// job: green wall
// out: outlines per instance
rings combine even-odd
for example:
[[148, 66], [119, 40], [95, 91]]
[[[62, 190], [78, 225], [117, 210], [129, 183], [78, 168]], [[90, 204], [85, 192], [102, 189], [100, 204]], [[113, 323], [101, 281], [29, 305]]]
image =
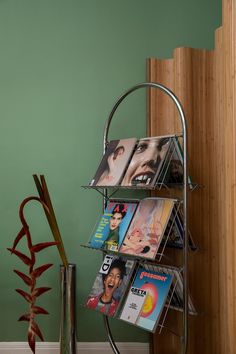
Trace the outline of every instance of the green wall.
[[[129, 87], [145, 80], [145, 60], [149, 57], [170, 58], [174, 47], [189, 46], [199, 48], [214, 48], [214, 30], [221, 24], [221, 0], [96, 0], [0, 0], [0, 152], [1, 172], [0, 195], [0, 267], [1, 271], [0, 286], [0, 341], [26, 341], [26, 324], [17, 322], [18, 317], [27, 311], [27, 304], [13, 289], [24, 286], [11, 269], [25, 269], [15, 256], [6, 251], [20, 229], [18, 210], [20, 202], [29, 195], [35, 195], [36, 191], [32, 177], [32, 173], [45, 174], [69, 260], [77, 264], [77, 301], [78, 341], [102, 341], [106, 338], [101, 315], [83, 307], [84, 300], [91, 287], [101, 259], [101, 254], [79, 247], [86, 243], [100, 214], [102, 205], [101, 195], [92, 190], [85, 190], [80, 187], [88, 183], [95, 171], [102, 152], [102, 136], [105, 121], [116, 99]], [[55, 247], [39, 254], [39, 263], [54, 262], [54, 268], [47, 271], [41, 278], [39, 284], [43, 286], [51, 286], [52, 290], [39, 299], [38, 304], [49, 310], [51, 315], [38, 319], [46, 341], [57, 341], [59, 330], [59, 268], [60, 260]], [[112, 126], [111, 137], [145, 136], [145, 94], [137, 92], [122, 105]], [[25, 208], [35, 243], [53, 240], [43, 213], [39, 206], [34, 203]], [[148, 341], [148, 336], [145, 332], [113, 319], [110, 323], [117, 341]]]

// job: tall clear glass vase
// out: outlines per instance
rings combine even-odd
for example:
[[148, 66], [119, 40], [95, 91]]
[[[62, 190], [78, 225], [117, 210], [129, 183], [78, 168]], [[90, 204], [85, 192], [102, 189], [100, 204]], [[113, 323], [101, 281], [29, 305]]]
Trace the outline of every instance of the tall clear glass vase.
[[76, 264], [70, 264], [66, 267], [63, 265], [60, 266], [61, 293], [61, 310], [60, 333], [60, 354], [76, 354], [76, 346], [77, 342], [76, 337], [76, 322], [75, 317], [76, 305]]

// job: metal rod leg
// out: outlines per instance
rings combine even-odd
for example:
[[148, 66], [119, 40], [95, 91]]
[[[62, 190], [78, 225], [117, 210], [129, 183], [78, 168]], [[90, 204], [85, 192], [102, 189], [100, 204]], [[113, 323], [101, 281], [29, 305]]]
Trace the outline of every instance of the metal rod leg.
[[114, 353], [116, 354], [120, 354], [120, 353], [113, 339], [110, 328], [109, 323], [107, 316], [103, 316], [104, 320], [105, 327], [107, 332], [109, 342]]

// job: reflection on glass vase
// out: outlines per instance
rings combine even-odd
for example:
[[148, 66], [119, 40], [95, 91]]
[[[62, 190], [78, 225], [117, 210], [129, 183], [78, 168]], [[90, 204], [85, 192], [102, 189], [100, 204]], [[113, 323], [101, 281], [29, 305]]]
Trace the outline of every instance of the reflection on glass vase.
[[76, 308], [75, 304], [76, 284], [76, 264], [68, 264], [67, 268], [61, 264], [60, 269], [61, 291], [61, 310], [60, 333], [60, 354], [76, 354], [76, 333], [75, 314]]

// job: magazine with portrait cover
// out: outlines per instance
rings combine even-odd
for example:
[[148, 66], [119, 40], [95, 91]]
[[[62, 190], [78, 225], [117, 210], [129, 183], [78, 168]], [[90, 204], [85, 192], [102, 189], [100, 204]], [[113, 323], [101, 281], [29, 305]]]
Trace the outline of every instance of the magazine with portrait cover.
[[[170, 302], [169, 307], [180, 311], [183, 311], [183, 276], [181, 270], [179, 269], [180, 268], [161, 265], [156, 265], [158, 266], [155, 266], [157, 270], [163, 273], [173, 276], [173, 281], [171, 287], [171, 289], [168, 295], [168, 299]], [[191, 296], [189, 293], [188, 300], [188, 307], [189, 313], [193, 315], [197, 314], [196, 308], [195, 307], [191, 298]]]
[[140, 187], [155, 186], [157, 180], [159, 175], [167, 153], [171, 144], [171, 138], [174, 136], [167, 135], [169, 136], [152, 137], [144, 138], [139, 140], [137, 144], [132, 157], [126, 171], [123, 179], [121, 183], [122, 186], [131, 186]]
[[90, 181], [90, 186], [115, 186], [119, 184], [122, 178], [135, 147], [137, 140], [136, 138], [128, 138], [130, 139], [113, 140], [109, 142], [107, 146], [98, 168], [91, 182]]
[[138, 200], [126, 200], [112, 199], [108, 201], [108, 202], [105, 210], [89, 242], [89, 246], [95, 248], [101, 248], [105, 250], [118, 251], [118, 249], [122, 243], [125, 236], [127, 230], [134, 215], [139, 202]]
[[[173, 276], [160, 271], [156, 271], [155, 267], [151, 267], [155, 269], [150, 269], [147, 264], [139, 267], [133, 282], [120, 316], [120, 318], [127, 322], [132, 323], [142, 328], [151, 332], [155, 332], [157, 326], [171, 286]], [[144, 303], [139, 306], [136, 311], [135, 303], [133, 301], [135, 293], [138, 293], [137, 290], [144, 291], [145, 296]], [[138, 310], [140, 312], [137, 314]], [[134, 310], [135, 314], [133, 315]]]
[[162, 240], [162, 239], [176, 200], [168, 198], [146, 198], [141, 200], [135, 214], [127, 231], [126, 235], [120, 248], [119, 252], [149, 259], [155, 259], [157, 253]]
[[96, 277], [92, 288], [86, 301], [85, 306], [98, 311], [105, 315], [113, 317], [115, 316], [119, 308], [122, 298], [126, 291], [135, 266], [136, 262], [135, 260], [131, 260], [124, 257], [113, 255], [107, 254], [104, 259], [102, 263], [98, 273]]

